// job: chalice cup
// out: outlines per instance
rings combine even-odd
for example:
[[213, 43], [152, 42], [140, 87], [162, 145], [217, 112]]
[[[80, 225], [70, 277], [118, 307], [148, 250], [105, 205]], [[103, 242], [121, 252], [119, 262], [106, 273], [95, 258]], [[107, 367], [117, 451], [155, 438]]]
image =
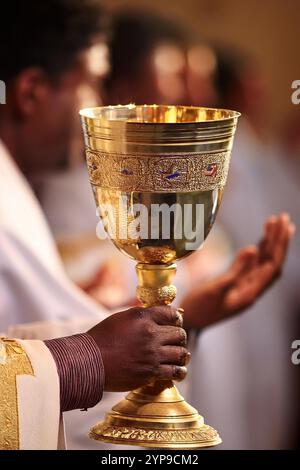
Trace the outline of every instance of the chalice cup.
[[[137, 296], [144, 307], [171, 304], [176, 295], [176, 288], [171, 284], [176, 271], [176, 262], [200, 248], [211, 229], [221, 202], [228, 172], [231, 151], [239, 113], [230, 110], [180, 106], [138, 105], [100, 107], [85, 109], [80, 112], [85, 140], [86, 154], [89, 175], [97, 207], [105, 229], [118, 249], [135, 260], [138, 280]], [[107, 414], [104, 421], [97, 424], [90, 430], [90, 436], [97, 440], [118, 444], [157, 448], [186, 449], [215, 446], [221, 442], [218, 432], [206, 424], [196, 410], [185, 401], [171, 381], [159, 381], [147, 385], [131, 392]]]

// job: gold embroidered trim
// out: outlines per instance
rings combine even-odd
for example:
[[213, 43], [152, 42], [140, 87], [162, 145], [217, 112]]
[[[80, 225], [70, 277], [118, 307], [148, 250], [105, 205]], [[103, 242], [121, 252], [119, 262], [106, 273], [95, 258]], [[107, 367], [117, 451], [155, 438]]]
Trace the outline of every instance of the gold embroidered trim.
[[230, 158], [230, 151], [203, 154], [191, 153], [153, 155], [149, 154], [122, 154], [101, 152], [88, 149], [86, 155], [90, 179], [93, 185], [105, 188], [115, 189], [126, 192], [130, 191], [157, 192], [173, 192], [182, 191], [186, 192], [199, 191], [208, 191], [225, 186], [227, 177]]
[[7, 450], [18, 450], [20, 446], [19, 431], [18, 397], [17, 384], [16, 379], [17, 375], [34, 375], [33, 369], [30, 361], [25, 351], [17, 341], [1, 338], [0, 341], [1, 356], [0, 367], [0, 449]]

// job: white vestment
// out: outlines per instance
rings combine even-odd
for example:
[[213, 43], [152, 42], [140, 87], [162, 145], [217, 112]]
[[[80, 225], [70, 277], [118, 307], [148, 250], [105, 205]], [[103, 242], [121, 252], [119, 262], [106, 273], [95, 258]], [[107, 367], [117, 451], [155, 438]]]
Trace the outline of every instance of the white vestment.
[[[37, 200], [26, 180], [0, 141], [0, 330], [11, 337], [35, 339], [48, 339], [87, 331], [90, 327], [103, 320], [109, 312], [102, 308], [79, 289], [66, 276], [47, 223]], [[68, 446], [68, 429], [72, 434], [70, 448], [109, 448], [105, 444], [95, 443], [87, 437], [90, 425], [95, 424], [123, 394], [105, 394], [100, 404], [87, 412], [76, 411], [65, 413], [67, 441]]]
[[0, 331], [6, 331], [9, 326], [13, 324], [49, 320], [64, 320], [80, 316], [94, 318], [96, 322], [104, 318], [104, 310], [78, 289], [66, 276], [49, 229], [38, 203], [27, 182], [0, 142], [0, 308]]
[[60, 415], [59, 379], [54, 359], [45, 344], [41, 341], [7, 341], [3, 338], [0, 343], [0, 450], [55, 450], [64, 448], [64, 437], [62, 421]]

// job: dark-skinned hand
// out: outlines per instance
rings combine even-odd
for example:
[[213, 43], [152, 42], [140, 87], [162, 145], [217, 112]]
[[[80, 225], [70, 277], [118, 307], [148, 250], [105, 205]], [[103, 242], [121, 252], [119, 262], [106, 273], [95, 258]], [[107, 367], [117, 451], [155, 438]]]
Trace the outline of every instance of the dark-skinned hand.
[[140, 307], [114, 314], [103, 321], [88, 332], [95, 340], [101, 352], [105, 371], [105, 391], [128, 391], [147, 384], [154, 380], [181, 380], [185, 378], [187, 371], [185, 366], [189, 358], [189, 354], [186, 348], [187, 335], [182, 328], [182, 315], [174, 308], [163, 306], [159, 307], [145, 308]]

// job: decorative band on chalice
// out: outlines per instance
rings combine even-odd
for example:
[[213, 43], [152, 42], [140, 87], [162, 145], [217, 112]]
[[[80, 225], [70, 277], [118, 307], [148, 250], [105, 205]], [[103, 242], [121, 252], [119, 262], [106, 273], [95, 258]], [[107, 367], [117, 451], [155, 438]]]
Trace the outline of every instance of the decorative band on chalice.
[[91, 184], [98, 187], [123, 191], [164, 192], [176, 192], [180, 191], [191, 192], [200, 190], [207, 191], [224, 187], [226, 183], [230, 159], [230, 151], [202, 154], [197, 153], [147, 154], [128, 154], [110, 153], [86, 149], [86, 156]]
[[166, 193], [179, 192], [208, 191], [224, 187], [226, 182], [230, 158], [230, 153], [239, 113], [229, 110], [188, 106], [142, 105], [128, 105], [126, 106], [111, 106], [85, 109], [80, 112], [84, 132], [86, 153], [90, 178], [92, 185], [122, 191], [162, 192]]

